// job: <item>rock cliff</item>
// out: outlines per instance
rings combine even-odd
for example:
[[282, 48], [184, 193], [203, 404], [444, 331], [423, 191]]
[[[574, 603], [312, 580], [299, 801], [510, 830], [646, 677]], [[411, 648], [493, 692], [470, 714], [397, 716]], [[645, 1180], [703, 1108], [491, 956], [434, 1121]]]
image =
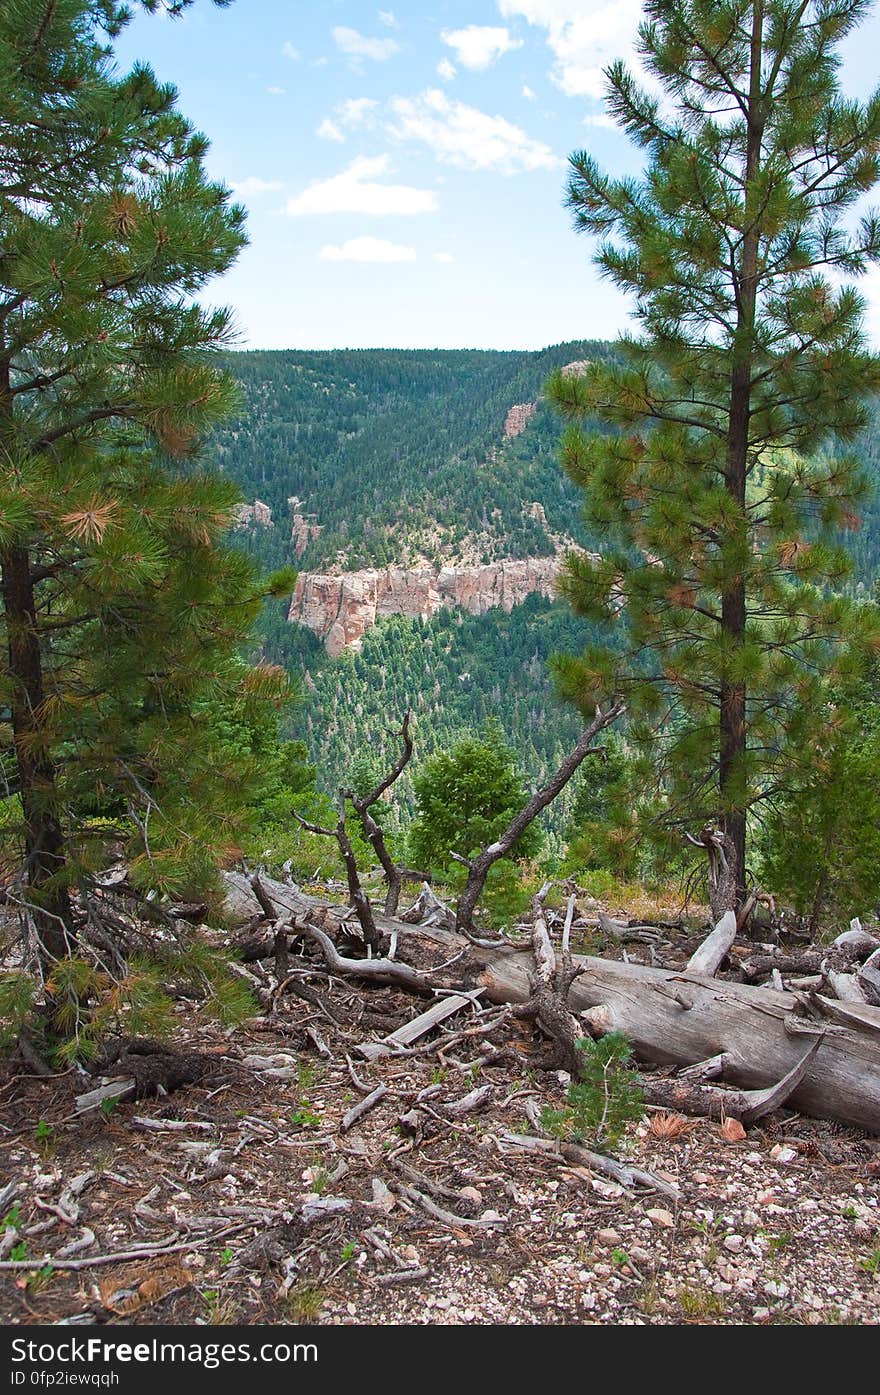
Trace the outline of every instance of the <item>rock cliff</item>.
[[252, 525], [258, 525], [264, 527], [274, 527], [271, 507], [258, 499], [252, 504], [238, 504], [233, 510], [234, 527], [238, 529], [246, 528]]
[[335, 658], [347, 647], [358, 647], [365, 632], [385, 617], [397, 614], [427, 619], [444, 606], [459, 607], [475, 615], [498, 606], [508, 613], [533, 592], [552, 597], [561, 563], [557, 556], [539, 558], [509, 559], [478, 566], [444, 567], [424, 566], [364, 570], [336, 575], [302, 574], [298, 577], [288, 620], [305, 625], [322, 638], [328, 653]]
[[302, 501], [296, 496], [292, 496], [287, 500], [291, 511], [291, 538], [294, 548], [295, 555], [298, 561], [312, 540], [318, 538], [324, 528], [316, 522], [316, 515], [311, 513], [307, 514], [302, 511]]
[[529, 420], [537, 413], [537, 403], [516, 404], [511, 407], [507, 414], [504, 426], [504, 439], [511, 439], [521, 434], [525, 429]]

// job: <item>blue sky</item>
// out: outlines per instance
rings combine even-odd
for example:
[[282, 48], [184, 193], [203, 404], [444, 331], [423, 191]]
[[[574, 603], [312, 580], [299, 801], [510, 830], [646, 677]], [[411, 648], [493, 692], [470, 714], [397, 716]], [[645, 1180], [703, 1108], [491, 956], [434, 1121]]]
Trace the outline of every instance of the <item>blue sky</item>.
[[[603, 113], [601, 67], [630, 52], [642, 6], [635, 0], [390, 0], [387, 9], [351, 0], [238, 0], [227, 10], [200, 0], [178, 21], [139, 15], [116, 46], [123, 66], [140, 57], [180, 90], [180, 108], [210, 139], [209, 171], [229, 184], [248, 207], [250, 246], [214, 290], [214, 299], [234, 307], [241, 345], [254, 348], [437, 347], [536, 348], [577, 337], [613, 337], [627, 322], [627, 302], [592, 268], [589, 240], [575, 234], [563, 202], [567, 156], [585, 147], [611, 172], [637, 171], [637, 155]], [[866, 96], [877, 79], [880, 15], [876, 6], [869, 20], [846, 41], [842, 85], [852, 95]], [[869, 298], [872, 335], [880, 345], [880, 273], [861, 284]]]

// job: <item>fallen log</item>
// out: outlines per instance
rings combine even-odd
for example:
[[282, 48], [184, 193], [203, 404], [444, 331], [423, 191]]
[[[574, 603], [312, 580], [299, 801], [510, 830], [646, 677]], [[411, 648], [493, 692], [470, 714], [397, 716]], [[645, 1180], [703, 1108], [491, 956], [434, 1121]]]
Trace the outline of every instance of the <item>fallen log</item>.
[[691, 973], [713, 977], [728, 954], [734, 942], [737, 932], [737, 918], [733, 910], [727, 910], [714, 929], [688, 961], [687, 969]]
[[[773, 1088], [800, 1065], [813, 1037], [824, 1033], [823, 1040], [787, 1103], [805, 1113], [850, 1124], [880, 1135], [880, 1009], [852, 1004], [843, 1005], [816, 993], [809, 997], [691, 974], [577, 956], [573, 961], [583, 971], [571, 986], [568, 1003], [572, 1012], [582, 1014], [594, 1032], [621, 1031], [627, 1036], [639, 1061], [659, 1065], [688, 1066], [723, 1053], [725, 1082], [749, 1090]], [[491, 1001], [524, 1003], [530, 996], [531, 955], [508, 947], [491, 950], [472, 948], [475, 978]]]
[[[569, 990], [567, 1008], [584, 1022], [584, 1034], [620, 1030], [627, 1036], [640, 1063], [685, 1068], [723, 1056], [723, 1077], [718, 1084], [759, 1091], [774, 1087], [799, 1066], [818, 1035], [824, 1037], [786, 1103], [804, 1113], [880, 1133], [880, 1007], [840, 1002], [819, 993], [792, 993], [685, 972], [572, 955], [572, 964], [581, 971]], [[506, 945], [482, 947], [438, 926], [412, 926], [377, 915], [379, 929], [396, 929], [403, 954], [408, 936], [436, 943], [443, 959], [460, 952], [444, 975], [414, 974], [423, 993], [431, 986], [482, 988], [491, 1002], [521, 1004], [529, 1002], [536, 963], [530, 950]], [[320, 904], [285, 885], [263, 880], [274, 902], [295, 915], [309, 915]], [[252, 915], [256, 904], [246, 879], [226, 874], [241, 920]], [[346, 907], [323, 907], [326, 930], [337, 927], [349, 913]]]

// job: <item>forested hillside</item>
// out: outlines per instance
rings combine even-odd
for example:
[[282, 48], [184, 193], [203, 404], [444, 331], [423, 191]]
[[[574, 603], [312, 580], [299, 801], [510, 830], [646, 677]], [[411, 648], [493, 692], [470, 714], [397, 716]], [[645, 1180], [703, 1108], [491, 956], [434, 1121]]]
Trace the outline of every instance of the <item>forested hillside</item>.
[[479, 351], [414, 351], [256, 352], [231, 355], [230, 364], [242, 390], [242, 410], [217, 435], [212, 448], [219, 465], [239, 483], [248, 502], [258, 497], [273, 510], [274, 527], [254, 540], [264, 556], [281, 561], [291, 520], [290, 498], [323, 530], [302, 554], [301, 567], [316, 571], [341, 560], [348, 569], [405, 562], [419, 556], [437, 561], [467, 553], [477, 561], [502, 556], [545, 555], [550, 548], [544, 528], [522, 505], [540, 500], [552, 532], [576, 531], [577, 494], [558, 468], [559, 421], [542, 404], [522, 435], [505, 440], [504, 425], [511, 406], [537, 402], [549, 372], [575, 360], [608, 356], [607, 344], [576, 342], [534, 353]]
[[[608, 344], [576, 341], [536, 353], [419, 351], [257, 352], [229, 356], [242, 392], [242, 410], [216, 437], [213, 448], [223, 469], [236, 480], [249, 504], [258, 498], [272, 509], [272, 526], [255, 522], [237, 532], [238, 543], [268, 566], [294, 561], [301, 570], [353, 569], [426, 560], [441, 562], [549, 555], [556, 537], [584, 540], [576, 491], [558, 466], [561, 423], [540, 396], [549, 371], [575, 361], [608, 356]], [[498, 609], [478, 617], [447, 611], [426, 622], [396, 617], [366, 635], [362, 650], [331, 661], [310, 632], [288, 622], [285, 602], [268, 603], [261, 628], [262, 651], [302, 680], [302, 696], [289, 734], [304, 738], [330, 789], [362, 751], [384, 756], [403, 710], [414, 708], [419, 753], [435, 751], [495, 716], [533, 779], [548, 768], [577, 732], [577, 714], [552, 698], [545, 663], [554, 650], [578, 648], [588, 631], [562, 606], [535, 596], [508, 616]], [[297, 557], [291, 535], [291, 497], [299, 501], [296, 510], [322, 528]], [[511, 406], [538, 404], [519, 435], [504, 435]]]
[[[609, 358], [612, 348], [601, 341], [579, 341], [536, 352], [422, 351], [249, 352], [228, 356], [242, 393], [239, 414], [216, 434], [211, 450], [251, 504], [258, 499], [273, 510], [271, 527], [254, 521], [237, 532], [237, 542], [266, 566], [294, 561], [303, 571], [346, 570], [427, 560], [437, 563], [548, 555], [561, 537], [601, 548], [601, 539], [584, 532], [577, 492], [558, 464], [562, 424], [541, 395], [549, 372], [568, 363]], [[553, 698], [546, 662], [554, 651], [575, 652], [589, 639], [589, 628], [560, 605], [535, 596], [508, 616], [495, 609], [480, 617], [447, 611], [428, 621], [395, 617], [366, 635], [361, 650], [331, 661], [313, 635], [288, 621], [285, 601], [268, 602], [260, 630], [262, 652], [304, 681], [290, 734], [304, 739], [330, 789], [362, 751], [384, 757], [393, 745], [395, 724], [407, 706], [415, 710], [419, 751], [428, 754], [495, 716], [533, 780], [543, 774], [573, 739], [579, 722], [575, 712]], [[865, 506], [863, 527], [846, 535], [855, 565], [852, 585], [871, 584], [880, 564], [880, 502], [873, 496]], [[880, 473], [880, 412], [856, 448], [872, 479]], [[321, 529], [297, 549], [291, 535], [292, 498], [297, 512]], [[510, 407], [533, 403], [538, 407], [515, 436], [504, 435]], [[553, 824], [563, 826], [565, 800], [554, 812]]]

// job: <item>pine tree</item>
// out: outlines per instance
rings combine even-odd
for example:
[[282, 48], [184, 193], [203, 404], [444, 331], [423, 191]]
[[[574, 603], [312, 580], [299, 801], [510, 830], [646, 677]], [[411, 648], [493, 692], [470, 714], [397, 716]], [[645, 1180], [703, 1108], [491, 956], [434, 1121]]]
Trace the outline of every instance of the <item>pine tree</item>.
[[[505, 744], [499, 723], [489, 720], [480, 736], [463, 736], [449, 752], [441, 751], [427, 759], [413, 779], [417, 813], [409, 832], [410, 855], [417, 865], [451, 873], [454, 867], [452, 853], [464, 858], [477, 854], [499, 836], [528, 799], [513, 751]], [[514, 847], [514, 855], [521, 859], [535, 854], [542, 842], [539, 828], [533, 823]]]
[[237, 492], [198, 463], [200, 440], [235, 400], [232, 386], [218, 366], [217, 351], [230, 339], [229, 315], [193, 301], [211, 277], [227, 269], [244, 243], [244, 211], [203, 170], [206, 142], [176, 109], [176, 93], [141, 65], [120, 74], [110, 47], [127, 14], [110, 0], [10, 0], [0, 7], [0, 552], [4, 660], [0, 674], [0, 777], [3, 781], [4, 876], [8, 899], [28, 912], [47, 967], [71, 950], [78, 931], [69, 893], [121, 851], [130, 859], [134, 882], [175, 892], [206, 882], [216, 850], [236, 846], [249, 774], [246, 761], [218, 762], [216, 706], [282, 701], [284, 676], [267, 667], [245, 670], [235, 656], [260, 605], [260, 588], [247, 558], [223, 546]]
[[873, 914], [880, 898], [880, 786], [876, 777], [880, 766], [880, 664], [876, 659], [849, 675], [836, 689], [829, 688], [818, 741], [813, 732], [798, 769], [793, 763], [787, 788], [769, 803], [763, 826], [764, 860], [762, 879], [780, 895], [786, 897], [800, 914], [808, 916], [811, 936], [817, 936], [823, 921], [847, 924], [851, 917]]
[[853, 607], [834, 591], [848, 571], [839, 530], [856, 527], [865, 486], [847, 449], [866, 420], [865, 397], [880, 385], [880, 367], [862, 333], [863, 302], [851, 282], [880, 257], [880, 222], [859, 204], [880, 173], [880, 95], [861, 105], [839, 91], [837, 46], [869, 9], [864, 0], [649, 0], [637, 47], [653, 85], [643, 89], [620, 61], [607, 69], [609, 111], [647, 156], [643, 178], [610, 179], [585, 151], [574, 154], [568, 196], [577, 229], [600, 236], [596, 259], [604, 274], [634, 298], [638, 331], [621, 339], [616, 360], [554, 375], [550, 395], [574, 421], [562, 453], [568, 474], [586, 491], [586, 516], [605, 540], [602, 559], [570, 558], [565, 590], [577, 610], [627, 634], [626, 663], [602, 646], [559, 667], [565, 692], [586, 706], [610, 683], [627, 689], [635, 730], [654, 750], [670, 824], [718, 824], [739, 895], [744, 887], [748, 813], [782, 778], [790, 712], [820, 711], [815, 686], [862, 624]]

